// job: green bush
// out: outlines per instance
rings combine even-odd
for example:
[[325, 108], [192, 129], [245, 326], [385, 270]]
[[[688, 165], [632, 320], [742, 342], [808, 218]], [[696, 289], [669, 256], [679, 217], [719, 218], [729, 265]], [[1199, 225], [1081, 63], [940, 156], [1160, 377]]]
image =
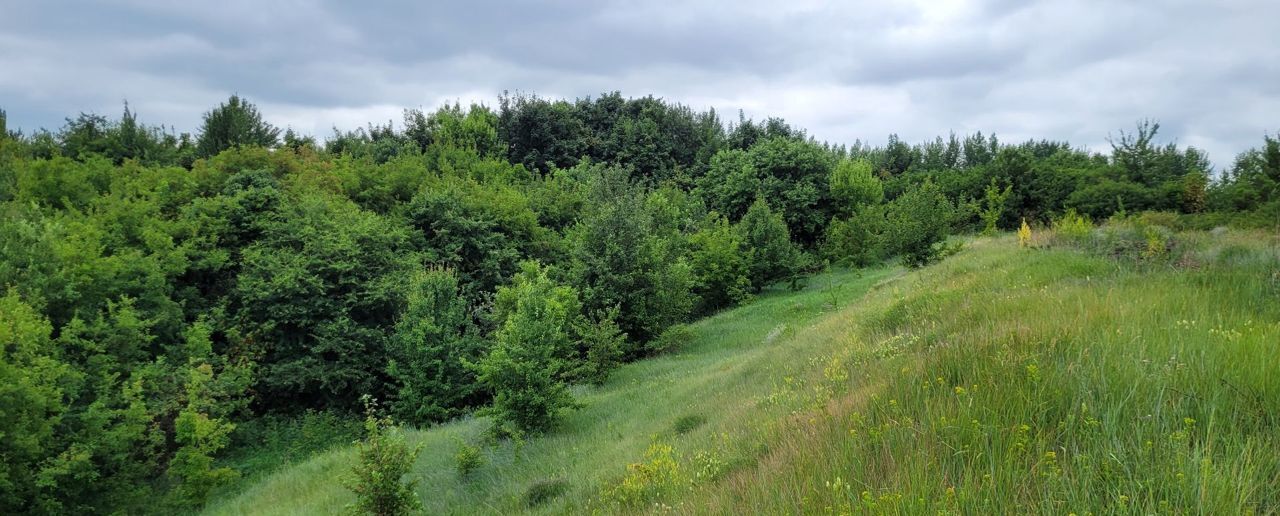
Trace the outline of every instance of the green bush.
[[404, 480], [409, 474], [420, 450], [407, 445], [402, 434], [393, 427], [390, 419], [377, 414], [377, 405], [366, 396], [366, 438], [357, 444], [358, 461], [353, 470], [353, 476], [344, 482], [345, 486], [356, 494], [357, 502], [347, 507], [353, 514], [368, 514], [378, 516], [395, 516], [409, 514], [421, 509], [422, 505], [414, 490], [416, 479]]
[[673, 425], [673, 430], [675, 434], [680, 435], [685, 434], [705, 424], [707, 420], [706, 417], [700, 414], [690, 414], [678, 418]]
[[800, 252], [792, 242], [788, 228], [782, 214], [773, 211], [763, 197], [757, 197], [756, 201], [750, 206], [738, 225], [749, 259], [748, 269], [753, 290], [758, 292], [766, 286], [780, 280], [788, 279], [797, 272], [797, 263]]
[[645, 345], [651, 354], [659, 354], [673, 352], [679, 349], [694, 338], [693, 334], [688, 325], [684, 324], [677, 324], [668, 328], [659, 336]]
[[884, 259], [882, 237], [885, 228], [884, 209], [882, 205], [861, 206], [847, 219], [833, 219], [828, 226], [821, 251], [823, 256], [834, 263], [862, 267], [872, 265]]
[[706, 314], [722, 308], [736, 305], [750, 298], [751, 285], [749, 266], [741, 234], [733, 228], [723, 216], [712, 214], [709, 221], [697, 232], [690, 236], [691, 253], [690, 264], [695, 280], [694, 288], [699, 300], [697, 313]]
[[455, 467], [460, 477], [466, 477], [484, 465], [486, 461], [481, 449], [479, 447], [460, 441], [458, 443], [458, 449], [454, 456], [455, 460]]
[[465, 363], [476, 359], [483, 344], [476, 332], [464, 300], [460, 295], [457, 278], [453, 270], [434, 268], [412, 274], [408, 280], [406, 306], [395, 326], [395, 331], [387, 346], [388, 358], [387, 372], [399, 387], [392, 407], [400, 420], [418, 425], [442, 421], [459, 414], [466, 408], [480, 403], [474, 373], [465, 367]]
[[1081, 244], [1089, 237], [1093, 230], [1093, 223], [1086, 217], [1077, 213], [1074, 209], [1068, 209], [1062, 216], [1053, 220], [1052, 225], [1055, 235], [1069, 243]]
[[927, 182], [921, 186], [908, 191], [887, 205], [885, 241], [888, 254], [899, 254], [905, 266], [916, 267], [927, 265], [939, 259], [944, 251], [944, 243], [950, 231], [955, 209], [953, 205], [933, 182]]
[[580, 306], [574, 289], [553, 282], [542, 267], [535, 262], [526, 262], [512, 285], [499, 289], [495, 302], [495, 311], [501, 322], [493, 337], [493, 346], [489, 353], [474, 366], [478, 380], [493, 393], [493, 405], [486, 410], [495, 417], [495, 431], [504, 434], [520, 435], [545, 431], [553, 427], [558, 420], [560, 411], [575, 405], [565, 381], [574, 371], [573, 355], [575, 351], [570, 333], [573, 322], [580, 314]]
[[550, 479], [536, 482], [529, 487], [525, 492], [523, 500], [526, 507], [533, 508], [541, 505], [555, 498], [560, 496], [568, 490], [569, 485], [567, 481], [563, 479]]
[[836, 213], [842, 215], [849, 215], [860, 207], [880, 203], [883, 199], [884, 195], [882, 182], [873, 174], [873, 165], [867, 160], [842, 160], [832, 169], [829, 180], [829, 187], [833, 200], [836, 204]]
[[571, 377], [585, 381], [598, 385], [603, 384], [611, 371], [621, 364], [626, 344], [626, 334], [622, 332], [616, 322], [618, 310], [615, 306], [613, 309], [595, 313], [595, 318], [581, 317], [574, 325], [574, 330], [582, 355], [578, 369]]
[[997, 185], [995, 178], [992, 178], [984, 193], [983, 203], [981, 208], [978, 213], [983, 223], [983, 227], [982, 234], [987, 236], [994, 235], [997, 230], [997, 224], [1005, 212], [1005, 206], [1008, 198], [1012, 191], [1012, 186], [1006, 186], [1002, 191]]

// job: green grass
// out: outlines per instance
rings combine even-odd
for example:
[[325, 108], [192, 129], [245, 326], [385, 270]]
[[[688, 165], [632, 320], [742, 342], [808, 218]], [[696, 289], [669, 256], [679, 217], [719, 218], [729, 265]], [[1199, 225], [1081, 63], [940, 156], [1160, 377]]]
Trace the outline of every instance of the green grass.
[[[1280, 263], [1273, 234], [1198, 234], [1186, 240], [1199, 247], [1195, 259], [1180, 267], [1126, 263], [1063, 249], [1019, 249], [1013, 237], [977, 240], [941, 264], [908, 273], [894, 267], [819, 276], [802, 292], [773, 291], [750, 304], [691, 324], [694, 341], [677, 353], [624, 366], [604, 386], [577, 391], [584, 408], [568, 414], [560, 430], [525, 442], [488, 445], [485, 464], [464, 478], [456, 473], [457, 440], [480, 443], [487, 420], [464, 420], [409, 435], [425, 448], [418, 462], [419, 492], [429, 514], [628, 512], [666, 508], [689, 513], [1004, 513], [1271, 513], [1280, 511], [1280, 290]], [[352, 450], [340, 449], [275, 473], [207, 509], [214, 514], [319, 514], [337, 512], [352, 498], [338, 480], [350, 470]]]

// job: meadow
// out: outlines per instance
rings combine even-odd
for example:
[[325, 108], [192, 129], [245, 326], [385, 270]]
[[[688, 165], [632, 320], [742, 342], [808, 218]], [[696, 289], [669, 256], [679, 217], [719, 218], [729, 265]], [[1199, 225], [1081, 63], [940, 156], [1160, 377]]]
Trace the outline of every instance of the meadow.
[[[1274, 233], [1238, 231], [1190, 232], [1168, 238], [1168, 258], [1086, 251], [1039, 229], [1025, 247], [1012, 235], [970, 239], [959, 253], [922, 270], [888, 266], [816, 275], [798, 292], [772, 288], [749, 304], [691, 323], [687, 341], [671, 354], [623, 365], [600, 387], [574, 387], [578, 407], [550, 434], [517, 442], [488, 438], [486, 418], [468, 418], [419, 431], [405, 430], [408, 440], [422, 449], [414, 468], [417, 492], [428, 514], [637, 512], [858, 514], [865, 513], [1273, 513], [1280, 509], [1280, 380], [1274, 375], [1280, 330], [1280, 245]], [[355, 460], [351, 447], [341, 447], [265, 476], [243, 490], [211, 501], [207, 514], [319, 514], [339, 512], [355, 498], [340, 482]], [[473, 469], [461, 473], [459, 451], [480, 452], [466, 460]]]

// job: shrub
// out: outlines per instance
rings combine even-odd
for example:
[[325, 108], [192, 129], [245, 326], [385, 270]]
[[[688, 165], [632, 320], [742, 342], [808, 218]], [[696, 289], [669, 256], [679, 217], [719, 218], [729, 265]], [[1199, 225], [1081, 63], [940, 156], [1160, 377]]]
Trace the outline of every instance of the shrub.
[[673, 425], [673, 430], [678, 436], [689, 432], [701, 426], [707, 422], [706, 417], [700, 414], [690, 414], [678, 418]]
[[572, 362], [574, 351], [570, 333], [572, 323], [581, 313], [575, 290], [569, 287], [557, 284], [548, 278], [545, 270], [535, 262], [526, 262], [512, 286], [501, 288], [496, 296], [495, 311], [502, 321], [494, 336], [493, 349], [474, 367], [479, 381], [494, 394], [493, 406], [486, 411], [495, 416], [495, 432], [516, 435], [546, 431], [555, 425], [561, 410], [575, 405], [565, 380], [576, 369]]
[[990, 183], [986, 188], [982, 207], [979, 211], [979, 215], [982, 220], [984, 225], [982, 234], [987, 236], [994, 235], [997, 229], [997, 223], [1004, 213], [1006, 202], [1012, 191], [1012, 186], [1006, 186], [1002, 191], [997, 185], [996, 181], [993, 177]]
[[1167, 228], [1178, 230], [1184, 229], [1181, 217], [1178, 213], [1163, 211], [1145, 211], [1137, 215], [1136, 223], [1147, 226], [1161, 226]]
[[619, 308], [615, 308], [597, 313], [593, 320], [583, 316], [573, 325], [580, 347], [585, 355], [573, 377], [591, 382], [596, 385], [603, 384], [610, 372], [618, 366], [622, 359], [626, 342], [626, 336], [615, 322]]
[[693, 339], [693, 334], [688, 325], [684, 324], [677, 324], [668, 328], [660, 335], [655, 339], [646, 344], [646, 348], [653, 354], [658, 354], [672, 352], [682, 347]]
[[691, 246], [690, 264], [695, 280], [695, 290], [699, 299], [698, 312], [704, 314], [740, 303], [750, 297], [751, 283], [749, 276], [748, 260], [745, 256], [742, 235], [732, 227], [724, 217], [713, 213], [708, 223], [689, 238]]
[[882, 182], [873, 174], [873, 165], [865, 160], [842, 160], [832, 170], [829, 177], [829, 187], [832, 198], [837, 203], [835, 207], [838, 213], [846, 214], [854, 212], [858, 207], [879, 203], [884, 197]]
[[1100, 228], [1089, 241], [1088, 249], [1094, 253], [1119, 259], [1143, 262], [1163, 262], [1177, 257], [1175, 252], [1182, 244], [1169, 229], [1162, 226], [1148, 225], [1136, 222], [1128, 222], [1110, 223]]
[[852, 266], [865, 267], [876, 263], [883, 259], [883, 248], [881, 235], [884, 230], [884, 209], [879, 205], [861, 206], [847, 219], [833, 219], [827, 228], [822, 249], [823, 256], [833, 262]]
[[763, 197], [758, 197], [738, 224], [749, 259], [748, 266], [752, 289], [757, 292], [773, 282], [788, 278], [795, 273], [799, 252], [795, 245], [791, 242], [789, 230], [782, 214], [773, 211]]
[[527, 489], [523, 497], [524, 502], [526, 506], [532, 508], [543, 504], [561, 495], [568, 490], [569, 484], [563, 479], [549, 479], [536, 482]]
[[422, 424], [445, 420], [460, 413], [463, 408], [477, 404], [474, 374], [463, 365], [468, 360], [475, 360], [482, 343], [476, 335], [464, 300], [459, 294], [457, 277], [452, 270], [433, 268], [410, 275], [407, 287], [407, 305], [387, 346], [389, 361], [387, 372], [399, 387], [393, 407], [398, 418], [412, 424]]
[[1019, 246], [1023, 248], [1030, 246], [1032, 235], [1031, 228], [1023, 217], [1021, 225], [1018, 231], [1018, 236]]
[[604, 500], [620, 505], [634, 507], [655, 500], [672, 493], [676, 488], [686, 483], [683, 473], [673, 455], [673, 448], [669, 445], [655, 442], [646, 450], [644, 462], [628, 464], [626, 474], [618, 484], [606, 490], [604, 494]]
[[366, 395], [366, 438], [357, 445], [358, 461], [353, 471], [354, 476], [345, 482], [346, 487], [356, 493], [357, 501], [347, 508], [353, 513], [383, 516], [403, 515], [421, 509], [421, 503], [414, 490], [415, 480], [403, 481], [415, 461], [420, 449], [409, 447], [398, 430], [394, 429], [390, 419], [377, 414], [376, 404]]
[[1074, 209], [1068, 209], [1061, 217], [1053, 220], [1053, 228], [1056, 236], [1069, 242], [1078, 244], [1083, 242], [1091, 234], [1093, 227], [1092, 222], [1086, 217], [1077, 213]]
[[927, 182], [921, 186], [905, 193], [887, 205], [886, 245], [891, 253], [900, 255], [904, 264], [910, 267], [918, 267], [926, 265], [939, 259], [943, 250], [942, 245], [948, 236], [955, 209], [953, 205], [933, 182]]
[[484, 465], [486, 461], [480, 448], [460, 441], [458, 443], [458, 449], [454, 456], [456, 469], [460, 477], [466, 477], [476, 470]]

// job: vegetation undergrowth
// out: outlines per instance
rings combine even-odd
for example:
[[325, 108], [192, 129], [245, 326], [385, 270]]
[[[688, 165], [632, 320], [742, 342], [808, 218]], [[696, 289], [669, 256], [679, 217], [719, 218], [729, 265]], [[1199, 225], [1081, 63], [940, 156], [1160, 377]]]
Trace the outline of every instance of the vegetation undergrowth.
[[[1034, 229], [1026, 248], [1012, 235], [977, 239], [942, 263], [906, 274], [896, 267], [830, 274], [799, 293], [768, 292], [753, 303], [688, 325], [691, 338], [677, 353], [625, 365], [603, 386], [575, 388], [586, 403], [555, 433], [522, 441], [501, 441], [484, 449], [488, 461], [464, 478], [453, 468], [454, 439], [478, 439], [487, 427], [484, 419], [468, 419], [408, 435], [425, 450], [413, 468], [423, 479], [419, 493], [429, 514], [534, 512], [831, 513], [1002, 512], [1011, 508], [1044, 513], [1270, 513], [1280, 508], [1279, 380], [1271, 372], [1280, 330], [1280, 254], [1274, 234], [1232, 231], [1167, 233], [1165, 258], [1143, 256], [1149, 228], [1121, 222], [1091, 230], [1081, 241]], [[212, 514], [323, 512], [351, 497], [324, 474], [351, 461], [351, 450], [338, 450], [287, 470], [209, 508]], [[1132, 255], [1116, 255], [1093, 243], [1134, 240]]]

